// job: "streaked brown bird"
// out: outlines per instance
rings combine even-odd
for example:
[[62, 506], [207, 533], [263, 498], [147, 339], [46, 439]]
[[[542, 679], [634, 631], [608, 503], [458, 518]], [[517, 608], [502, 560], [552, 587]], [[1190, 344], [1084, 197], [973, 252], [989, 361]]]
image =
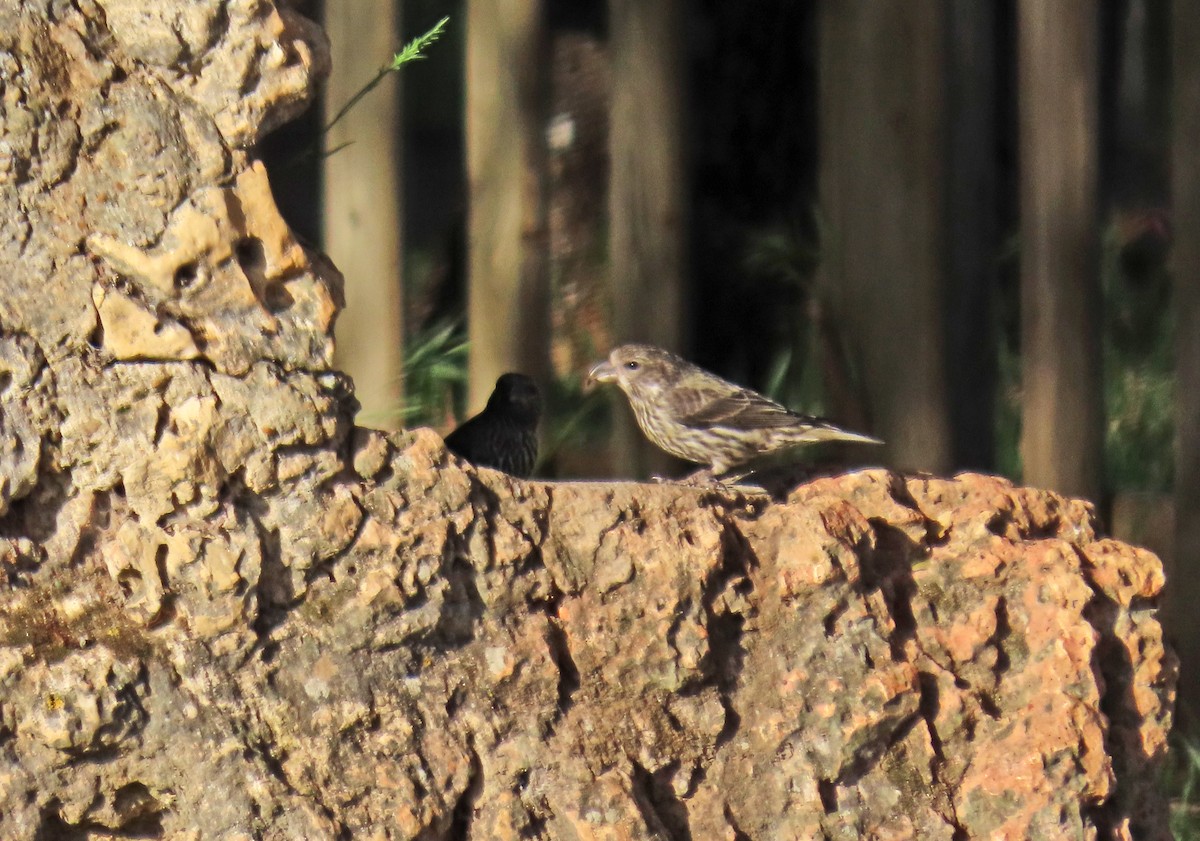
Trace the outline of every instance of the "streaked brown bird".
[[542, 407], [541, 394], [534, 380], [522, 374], [509, 372], [499, 377], [485, 408], [453, 431], [445, 440], [448, 449], [476, 466], [493, 468], [521, 478], [528, 477], [536, 465], [538, 451], [537, 428]]
[[641, 430], [654, 445], [677, 457], [707, 466], [713, 478], [755, 459], [801, 444], [829, 441], [881, 444], [880, 439], [843, 430], [822, 419], [793, 412], [752, 390], [733, 384], [658, 347], [629, 343], [612, 350], [607, 360], [594, 365], [588, 374], [591, 381], [615, 382], [627, 397]]

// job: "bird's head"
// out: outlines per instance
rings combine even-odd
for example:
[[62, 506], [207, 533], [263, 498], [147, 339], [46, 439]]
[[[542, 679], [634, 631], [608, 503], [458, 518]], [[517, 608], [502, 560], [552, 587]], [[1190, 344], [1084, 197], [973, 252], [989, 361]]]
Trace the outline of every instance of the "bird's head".
[[500, 410], [536, 422], [541, 413], [542, 403], [540, 391], [535, 381], [531, 378], [519, 373], [509, 372], [500, 376], [488, 401], [488, 408]]
[[670, 386], [692, 366], [670, 353], [654, 346], [638, 344], [627, 344], [615, 348], [606, 360], [596, 364], [589, 370], [588, 379], [590, 383], [601, 383], [614, 382], [626, 393], [649, 397]]

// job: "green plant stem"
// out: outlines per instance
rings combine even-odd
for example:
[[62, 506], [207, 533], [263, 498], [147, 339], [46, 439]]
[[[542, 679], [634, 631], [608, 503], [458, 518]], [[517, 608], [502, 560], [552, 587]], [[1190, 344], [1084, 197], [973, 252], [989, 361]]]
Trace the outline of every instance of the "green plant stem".
[[437, 24], [425, 33], [415, 38], [405, 45], [401, 51], [393, 56], [392, 61], [383, 66], [369, 82], [357, 91], [324, 127], [321, 134], [325, 134], [386, 77], [388, 73], [398, 70], [405, 64], [425, 58], [422, 51], [441, 37], [450, 19], [448, 16], [442, 18]]

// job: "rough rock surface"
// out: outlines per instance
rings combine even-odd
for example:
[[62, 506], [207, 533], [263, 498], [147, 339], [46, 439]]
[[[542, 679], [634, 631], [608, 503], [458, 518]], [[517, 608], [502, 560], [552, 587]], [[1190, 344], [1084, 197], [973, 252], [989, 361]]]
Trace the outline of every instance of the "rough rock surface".
[[773, 502], [675, 486], [520, 482], [458, 464], [430, 431], [390, 437], [353, 428], [350, 385], [328, 365], [341, 280], [330, 265], [300, 248], [277, 216], [264, 172], [248, 161], [243, 147], [305, 102], [325, 52], [315, 28], [264, 0], [35, 0], [0, 7], [0, 489], [0, 837], [7, 839], [729, 839], [1166, 838], [1165, 811], [1152, 786], [1164, 751], [1175, 672], [1154, 614], [1162, 570], [1152, 554], [1098, 536], [1087, 504], [978, 475], [939, 479], [870, 471], [814, 481]]

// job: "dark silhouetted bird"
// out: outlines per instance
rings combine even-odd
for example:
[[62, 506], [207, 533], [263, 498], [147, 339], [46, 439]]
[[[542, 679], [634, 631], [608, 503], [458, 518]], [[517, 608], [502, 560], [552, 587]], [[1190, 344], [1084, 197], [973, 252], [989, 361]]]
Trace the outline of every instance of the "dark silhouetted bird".
[[447, 448], [476, 466], [493, 468], [520, 477], [528, 477], [536, 464], [538, 448], [537, 428], [542, 406], [540, 391], [533, 379], [518, 373], [505, 373], [499, 377], [485, 409], [456, 428], [445, 440]]
[[751, 390], [729, 382], [666, 351], [650, 345], [630, 344], [613, 349], [607, 360], [593, 366], [588, 377], [597, 382], [615, 382], [626, 395], [641, 430], [652, 443], [674, 456], [708, 466], [713, 478], [757, 458], [801, 444], [830, 441], [882, 444], [878, 439], [839, 428], [819, 418], [798, 414]]

